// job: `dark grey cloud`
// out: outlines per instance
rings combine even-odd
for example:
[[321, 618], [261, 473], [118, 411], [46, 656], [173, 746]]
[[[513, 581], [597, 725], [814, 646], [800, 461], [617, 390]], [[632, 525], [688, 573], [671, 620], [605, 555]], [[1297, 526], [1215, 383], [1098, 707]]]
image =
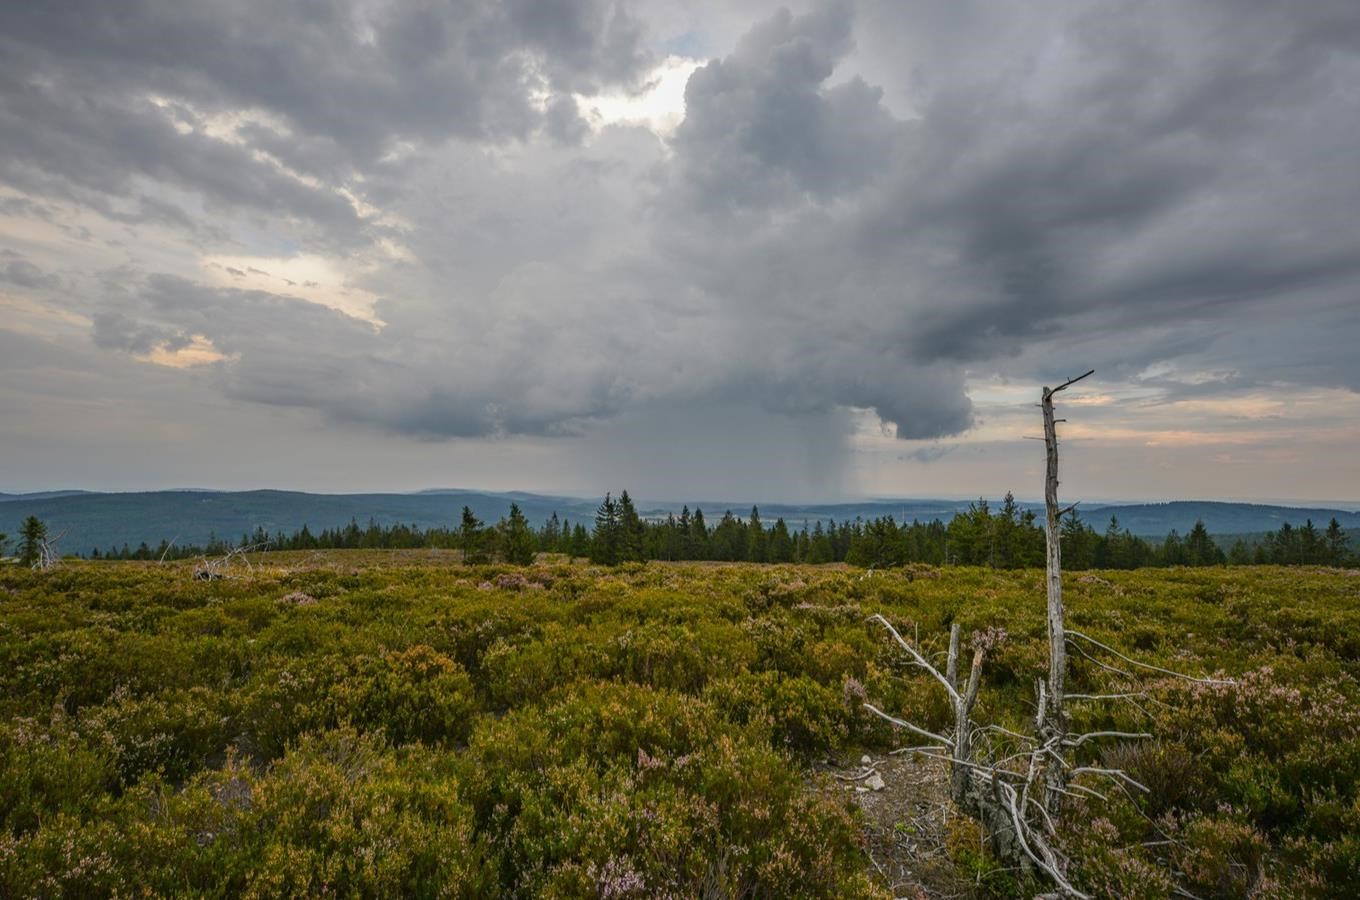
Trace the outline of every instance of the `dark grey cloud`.
[[22, 258], [16, 258], [10, 260], [0, 271], [0, 280], [22, 288], [40, 289], [57, 287], [61, 282], [56, 276], [45, 272], [32, 262]]
[[[543, 125], [562, 135], [572, 128], [563, 97], [570, 92], [634, 83], [649, 63], [638, 22], [609, 0], [568, 0], [548, 5], [471, 0], [453, 3], [220, 3], [140, 1], [127, 3], [5, 4], [0, 10], [0, 52], [7, 62], [0, 76], [0, 179], [31, 193], [64, 196], [99, 205], [102, 197], [133, 194], [136, 179], [170, 184], [204, 198], [208, 205], [301, 224], [301, 237], [316, 246], [349, 247], [376, 238], [344, 193], [393, 146], [404, 141], [525, 139]], [[243, 113], [253, 117], [225, 124], [213, 118]], [[538, 97], [556, 97], [542, 110]]]
[[532, 92], [592, 91], [603, 85], [632, 83], [649, 62], [640, 26], [621, 5], [605, 0], [564, 0], [550, 4], [480, 0], [375, 4], [357, 2], [231, 3], [137, 0], [125, 3], [75, 2], [56, 5], [8, 4], [0, 18], [7, 57], [30, 76], [55, 70], [86, 88], [97, 82], [184, 99], [209, 112], [254, 107], [278, 114], [299, 134], [332, 139], [358, 155], [378, 156], [393, 139], [463, 137], [525, 137], [540, 119]]
[[[866, 226], [887, 254], [923, 240], [948, 246], [957, 255], [961, 302], [932, 304], [912, 338], [913, 354], [973, 361], [1004, 353], [1023, 343], [1069, 340], [1071, 320], [1098, 309], [1097, 328], [1133, 329], [1166, 320], [1239, 315], [1256, 305], [1307, 302], [1311, 294], [1353, 290], [1360, 268], [1360, 246], [1344, 223], [1360, 196], [1360, 182], [1342, 150], [1360, 136], [1360, 102], [1350, 86], [1360, 74], [1360, 8], [1342, 2], [1284, 8], [1274, 4], [1204, 3], [1192, 7], [1159, 3], [1040, 6], [1022, 42], [1000, 48], [999, 65], [989, 66], [969, 57], [949, 65], [921, 92], [915, 160]], [[950, 15], [966, 17], [978, 29], [1009, 16], [964, 3]], [[910, 30], [909, 16], [923, 6], [906, 4], [893, 21]]]
[[[99, 312], [94, 315], [94, 340], [101, 348], [143, 354], [162, 349], [174, 354], [201, 338], [229, 360], [212, 365], [211, 377], [228, 396], [252, 402], [317, 410], [333, 421], [367, 425], [423, 437], [569, 433], [574, 420], [616, 412], [620, 400], [605, 366], [556, 387], [549, 385], [551, 360], [540, 370], [522, 364], [529, 347], [477, 348], [475, 340], [458, 345], [443, 333], [423, 340], [413, 334], [395, 334], [336, 310], [292, 296], [263, 291], [207, 287], [177, 276], [123, 271], [109, 274]], [[540, 332], [529, 332], [524, 339], [532, 342]]]
[[692, 75], [686, 89], [687, 114], [674, 140], [683, 177], [695, 201], [706, 210], [786, 202], [790, 194], [827, 199], [847, 189], [857, 188], [880, 174], [903, 127], [880, 105], [881, 91], [856, 78], [828, 86], [833, 70], [852, 49], [850, 8], [844, 3], [830, 5], [798, 18], [782, 9], [747, 33], [730, 56], [713, 60]]
[[958, 448], [956, 445], [948, 445], [932, 444], [901, 455], [897, 458], [904, 460], [912, 460], [923, 463], [929, 463], [943, 458]]
[[[136, 179], [167, 184], [205, 197], [209, 208], [245, 209], [253, 213], [314, 223], [325, 229], [315, 233], [319, 241], [353, 245], [363, 224], [351, 203], [332, 189], [309, 185], [271, 165], [258, 161], [250, 148], [197, 132], [180, 133], [166, 116], [144, 96], [71, 94], [60, 85], [26, 82], [19, 71], [11, 70], [0, 76], [0, 177], [10, 185], [33, 192], [82, 202], [93, 198], [95, 206], [109, 209], [104, 198], [136, 194]], [[170, 203], [142, 197], [136, 221], [157, 219], [182, 226], [182, 212]]]

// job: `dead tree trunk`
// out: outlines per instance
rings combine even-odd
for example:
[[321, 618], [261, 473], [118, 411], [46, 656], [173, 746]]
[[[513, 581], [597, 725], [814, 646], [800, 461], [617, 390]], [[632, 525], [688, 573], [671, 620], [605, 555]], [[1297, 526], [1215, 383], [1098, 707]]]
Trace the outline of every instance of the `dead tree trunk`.
[[[1058, 507], [1058, 447], [1053, 402], [1054, 395], [1092, 374], [1091, 370], [1054, 388], [1043, 387], [1041, 402], [1046, 452], [1045, 507], [1047, 609], [1047, 622], [1049, 642], [1049, 669], [1046, 690], [1040, 689], [1038, 720], [1039, 739], [1046, 745], [1061, 746], [1066, 736], [1067, 725], [1065, 712], [1066, 636], [1061, 574], [1060, 519], [1064, 511]], [[1045, 787], [1044, 804], [1050, 814], [1058, 814], [1067, 779], [1064, 766], [1050, 761], [1045, 767]]]
[[978, 724], [973, 720], [983, 666], [991, 649], [1005, 639], [1005, 631], [991, 628], [973, 635], [973, 662], [965, 677], [960, 624], [952, 624], [944, 672], [936, 668], [922, 649], [907, 641], [882, 613], [869, 617], [884, 627], [917, 667], [929, 674], [946, 691], [955, 718], [951, 733], [938, 734], [897, 718], [866, 702], [865, 708], [928, 742], [906, 750], [947, 762], [951, 771], [951, 794], [956, 805], [980, 824], [998, 858], [1009, 865], [1042, 872], [1057, 886], [1060, 897], [1088, 898], [1066, 879], [1068, 864], [1055, 841], [1064, 796], [1105, 797], [1089, 783], [1102, 778], [1125, 789], [1148, 790], [1121, 770], [1078, 764], [1079, 747], [1102, 738], [1147, 739], [1150, 734], [1108, 730], [1071, 734], [1064, 706], [1069, 699], [1112, 699], [1121, 695], [1066, 694], [1067, 642], [1071, 640], [1084, 657], [1089, 651], [1109, 653], [1132, 666], [1205, 684], [1229, 683], [1193, 677], [1133, 660], [1106, 644], [1065, 626], [1061, 573], [1060, 518], [1073, 508], [1058, 508], [1058, 460], [1054, 395], [1093, 373], [1089, 372], [1053, 388], [1043, 388], [1042, 406], [1047, 457], [1045, 489], [1047, 556], [1047, 618], [1050, 656], [1047, 678], [1037, 679], [1037, 708], [1033, 732], [1022, 733], [994, 724]]

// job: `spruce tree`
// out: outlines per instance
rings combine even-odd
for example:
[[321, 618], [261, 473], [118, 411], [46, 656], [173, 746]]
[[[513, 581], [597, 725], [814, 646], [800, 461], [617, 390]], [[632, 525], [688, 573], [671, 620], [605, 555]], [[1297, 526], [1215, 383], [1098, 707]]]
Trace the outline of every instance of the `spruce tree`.
[[627, 491], [623, 490], [618, 501], [618, 561], [639, 561], [643, 559], [643, 542], [645, 527]]
[[[462, 510], [459, 544], [462, 551], [464, 563], [469, 565], [486, 563], [488, 561], [484, 537], [482, 529], [483, 524], [474, 514], [470, 507], [465, 505]], [[352, 522], [350, 527], [357, 531], [357, 526]]]
[[35, 516], [30, 516], [23, 521], [20, 533], [19, 556], [21, 565], [32, 566], [38, 563], [41, 559], [44, 543], [47, 538], [47, 525]]
[[615, 565], [619, 562], [620, 526], [618, 506], [613, 499], [611, 494], [607, 493], [605, 499], [597, 510], [595, 521], [595, 528], [591, 544], [590, 557], [592, 562], [605, 565]]
[[[1337, 519], [1332, 517], [1323, 537], [1326, 549], [1326, 564], [1333, 566], [1339, 566], [1344, 564], [1348, 557], [1348, 536], [1341, 526]], [[1, 547], [4, 540], [0, 540]]]
[[687, 504], [682, 507], [682, 512], [676, 523], [677, 530], [679, 537], [679, 559], [694, 559], [694, 544], [691, 532], [692, 520]]
[[690, 526], [688, 547], [691, 554], [690, 558], [697, 559], [710, 559], [710, 535], [707, 527], [702, 509], [696, 507]]
[[535, 540], [527, 520], [516, 503], [512, 503], [510, 509], [508, 518], [501, 525], [501, 547], [506, 561], [516, 565], [528, 565], [533, 563], [535, 555]]
[[819, 519], [815, 524], [810, 540], [807, 557], [807, 562], [811, 564], [822, 564], [832, 562], [834, 558], [833, 546], [823, 527], [822, 523]]
[[1091, 568], [1095, 563], [1095, 547], [1098, 537], [1094, 531], [1081, 520], [1078, 513], [1074, 510], [1063, 518], [1060, 535], [1062, 563], [1065, 569], [1077, 570]]
[[776, 523], [770, 531], [768, 549], [769, 562], [780, 563], [787, 563], [793, 561], [795, 553], [795, 543], [783, 518], [777, 518]]
[[753, 562], [768, 562], [768, 537], [763, 527], [757, 506], [753, 506], [746, 530], [746, 560]]
[[554, 511], [544, 525], [539, 536], [539, 548], [545, 552], [556, 552], [561, 541], [562, 529], [556, 512]]
[[569, 552], [572, 558], [584, 558], [590, 556], [591, 546], [590, 536], [582, 523], [576, 523], [573, 528], [569, 548]]
[[1206, 566], [1219, 564], [1224, 561], [1223, 554], [1208, 533], [1207, 529], [1202, 520], [1197, 520], [1191, 531], [1186, 537], [1185, 544], [1186, 562], [1193, 566]]

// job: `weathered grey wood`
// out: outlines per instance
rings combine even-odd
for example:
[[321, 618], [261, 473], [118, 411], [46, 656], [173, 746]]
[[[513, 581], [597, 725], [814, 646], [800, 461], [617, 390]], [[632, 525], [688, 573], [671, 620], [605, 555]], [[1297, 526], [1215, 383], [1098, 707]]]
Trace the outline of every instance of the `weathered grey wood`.
[[[1056, 737], [1059, 744], [1066, 735], [1065, 693], [1066, 657], [1065, 615], [1062, 590], [1060, 535], [1060, 517], [1063, 511], [1058, 507], [1058, 446], [1053, 401], [1054, 395], [1093, 373], [1091, 370], [1054, 388], [1043, 387], [1041, 403], [1046, 453], [1045, 503], [1046, 512], [1045, 525], [1046, 548], [1047, 620], [1050, 649], [1048, 680], [1041, 704], [1039, 738], [1046, 743]], [[1045, 768], [1045, 806], [1051, 814], [1059, 811], [1066, 781], [1066, 774], [1062, 766], [1050, 763]]]
[[956, 691], [959, 687], [958, 674], [958, 661], [960, 646], [961, 626], [955, 622], [951, 627], [949, 648], [947, 657], [946, 678]]

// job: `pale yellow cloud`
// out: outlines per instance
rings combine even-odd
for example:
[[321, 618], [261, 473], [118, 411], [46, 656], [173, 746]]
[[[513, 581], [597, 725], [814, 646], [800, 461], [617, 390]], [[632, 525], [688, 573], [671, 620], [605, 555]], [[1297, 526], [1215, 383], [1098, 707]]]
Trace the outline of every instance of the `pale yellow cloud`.
[[161, 346], [146, 354], [138, 354], [133, 357], [139, 360], [170, 368], [185, 369], [206, 365], [235, 358], [219, 352], [208, 338], [200, 334], [194, 334], [191, 339], [191, 343], [187, 346], [174, 350]]
[[246, 290], [256, 290], [294, 297], [333, 309], [378, 326], [384, 325], [373, 310], [378, 297], [372, 293], [352, 285], [346, 273], [338, 262], [320, 255], [303, 254], [287, 257], [213, 255], [200, 258], [200, 267], [209, 281], [220, 286]]

